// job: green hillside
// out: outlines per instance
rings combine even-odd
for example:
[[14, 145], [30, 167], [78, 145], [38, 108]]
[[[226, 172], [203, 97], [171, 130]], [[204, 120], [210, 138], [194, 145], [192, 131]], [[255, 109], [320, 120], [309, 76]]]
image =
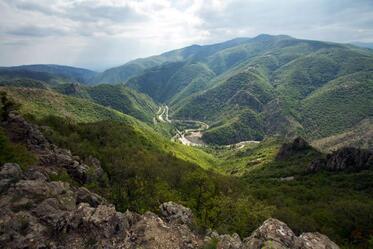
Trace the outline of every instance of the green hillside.
[[123, 85], [114, 85], [104, 84], [88, 87], [77, 85], [69, 84], [67, 85], [59, 85], [53, 88], [61, 93], [68, 95], [87, 99], [101, 105], [109, 107], [148, 123], [152, 123], [154, 115], [158, 108], [151, 98], [130, 88]]
[[46, 117], [51, 115], [72, 120], [83, 123], [100, 121], [101, 120], [113, 120], [122, 121], [126, 120], [125, 115], [115, 110], [101, 106], [90, 101], [79, 98], [61, 95], [53, 91], [41, 89], [12, 87], [0, 87], [0, 91], [4, 91], [12, 98], [16, 100], [21, 106], [20, 112], [23, 114], [28, 114], [40, 118]]
[[[93, 86], [87, 86], [75, 83], [68, 83], [64, 84], [60, 83], [54, 85], [44, 81], [27, 78], [20, 78], [18, 79], [0, 80], [0, 86], [9, 87], [24, 87], [32, 89], [41, 89], [53, 91], [73, 97], [89, 100], [93, 102], [113, 109], [129, 115], [148, 123], [152, 123], [154, 115], [158, 108], [151, 98], [128, 87], [121, 85], [104, 85], [104, 84]], [[48, 94], [53, 95], [50, 91]]]
[[[261, 139], [266, 136], [271, 135], [293, 136], [300, 134], [313, 139], [329, 136], [340, 132], [357, 124], [362, 118], [372, 115], [368, 110], [371, 105], [369, 99], [373, 96], [370, 90], [373, 65], [373, 53], [368, 50], [340, 44], [314, 41], [300, 40], [284, 36], [271, 36], [263, 35], [246, 41], [242, 44], [219, 51], [204, 60], [205, 65], [218, 75], [202, 85], [200, 90], [193, 94], [182, 96], [176, 94], [171, 101], [171, 115], [178, 119], [192, 119], [205, 121], [210, 125], [210, 129], [204, 133], [203, 139], [208, 143], [227, 144], [247, 140]], [[339, 99], [344, 98], [349, 99], [343, 105], [339, 105], [335, 94], [324, 94], [321, 101], [312, 95], [336, 80], [349, 74], [351, 88], [362, 89], [367, 88], [365, 92], [359, 90], [353, 91], [354, 98], [350, 98], [348, 92], [339, 90]], [[143, 82], [154, 83], [151, 78], [144, 76], [146, 80], [141, 75], [133, 79], [138, 80], [137, 85]], [[339, 115], [337, 110], [331, 111], [332, 106], [342, 106], [344, 115]], [[313, 122], [320, 122], [326, 118], [325, 126], [320, 123], [309, 129]], [[359, 114], [347, 115], [358, 107]], [[141, 92], [148, 85], [144, 84], [138, 88]], [[317, 112], [321, 114], [322, 118], [310, 115]], [[359, 80], [360, 71], [365, 77]], [[313, 98], [315, 104], [311, 104]]]
[[193, 58], [203, 58], [207, 56], [215, 53], [220, 50], [238, 45], [243, 43], [250, 39], [247, 38], [239, 38], [228, 41], [216, 44], [203, 46], [195, 45], [167, 52], [157, 56], [153, 56], [146, 58], [137, 59], [129, 62], [121, 66], [109, 69], [97, 75], [93, 81], [96, 83], [108, 83], [113, 84], [124, 83], [129, 79], [133, 77], [141, 75], [144, 71], [153, 67], [160, 66], [165, 63], [171, 63], [186, 60]]
[[302, 101], [301, 112], [301, 121], [305, 130], [310, 137], [320, 138], [340, 133], [351, 128], [367, 117], [373, 117], [373, 81], [372, 72], [360, 72], [340, 77], [328, 83], [313, 93]]
[[33, 120], [41, 121], [50, 117], [55, 117], [61, 119], [65, 119], [67, 124], [71, 123], [81, 125], [91, 123], [102, 122], [105, 124], [112, 122], [117, 122], [130, 127], [139, 135], [144, 136], [141, 141], [149, 143], [156, 147], [164, 153], [169, 154], [186, 161], [197, 164], [204, 168], [212, 168], [215, 161], [214, 157], [198, 149], [171, 142], [168, 138], [162, 136], [156, 132], [148, 125], [140, 121], [133, 117], [113, 109], [95, 103], [89, 100], [76, 97], [62, 95], [50, 90], [26, 88], [6, 87], [0, 87], [0, 92], [5, 92], [10, 98], [15, 100], [20, 106], [20, 113], [29, 117]]
[[204, 85], [215, 75], [211, 70], [203, 64], [198, 63], [196, 64], [187, 64], [176, 62], [152, 68], [147, 70], [142, 74], [129, 80], [126, 85], [135, 89], [148, 95], [158, 102], [167, 102], [172, 99], [177, 100], [181, 97], [190, 95], [204, 89]]

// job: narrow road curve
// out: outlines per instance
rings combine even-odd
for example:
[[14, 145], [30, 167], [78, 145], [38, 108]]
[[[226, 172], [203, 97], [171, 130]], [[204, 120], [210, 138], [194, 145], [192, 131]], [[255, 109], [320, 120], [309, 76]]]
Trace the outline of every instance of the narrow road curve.
[[204, 144], [201, 139], [203, 131], [209, 128], [209, 125], [203, 122], [194, 120], [173, 120], [169, 119], [169, 108], [167, 105], [163, 105], [159, 107], [159, 108], [154, 119], [156, 125], [156, 121], [158, 121], [162, 123], [189, 123], [189, 124], [193, 123], [198, 125], [198, 128], [192, 129], [186, 129], [182, 131], [181, 131], [176, 128], [176, 134], [170, 140], [175, 141], [179, 140], [182, 144], [192, 146], [203, 146]]
[[[198, 128], [190, 129], [186, 129], [181, 131], [176, 128], [176, 133], [171, 139], [171, 141], [175, 141], [179, 140], [184, 145], [201, 147], [202, 146], [207, 146], [202, 140], [203, 131], [207, 130], [209, 127], [209, 125], [201, 121], [195, 120], [169, 120], [169, 107], [166, 105], [160, 106], [158, 111], [154, 120], [158, 120], [159, 122], [166, 123], [189, 123], [189, 124], [193, 123], [198, 125]], [[233, 144], [225, 145], [225, 147], [230, 148], [239, 149], [243, 148], [246, 144], [255, 143], [260, 143], [260, 141], [243, 141]]]

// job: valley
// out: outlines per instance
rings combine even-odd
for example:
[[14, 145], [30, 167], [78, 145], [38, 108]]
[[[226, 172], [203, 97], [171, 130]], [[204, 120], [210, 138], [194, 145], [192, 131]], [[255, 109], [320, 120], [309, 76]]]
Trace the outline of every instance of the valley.
[[[171, 141], [176, 142], [174, 141], [179, 141], [181, 144], [191, 146], [205, 146], [205, 143], [201, 140], [202, 132], [210, 127], [207, 124], [200, 121], [192, 120], [169, 120], [169, 107], [166, 105], [163, 106], [160, 106], [158, 110], [154, 119], [158, 121], [158, 122], [171, 124], [172, 129], [175, 130], [176, 134], [172, 136]], [[189, 128], [193, 126], [195, 128]], [[155, 125], [157, 124], [155, 121]]]
[[[195, 120], [179, 120], [181, 119], [171, 120], [169, 118], [169, 107], [166, 105], [160, 106], [153, 120], [157, 120], [160, 122], [172, 124], [172, 126], [176, 133], [171, 139], [172, 142], [179, 141], [182, 145], [201, 147], [205, 147], [209, 145], [202, 140], [203, 132], [209, 129], [209, 125], [201, 121]], [[227, 148], [233, 148], [240, 149], [244, 148], [248, 144], [257, 144], [261, 141], [242, 141], [234, 144], [223, 145]], [[155, 126], [158, 123], [154, 122]]]
[[[137, 212], [143, 220], [149, 210], [158, 214], [160, 204], [171, 201], [181, 204], [190, 209], [195, 218], [194, 229], [202, 234], [209, 228], [221, 234], [238, 234], [241, 239], [247, 237], [269, 218], [276, 218], [289, 225], [297, 236], [306, 232], [321, 232], [343, 248], [368, 249], [372, 241], [372, 226], [373, 200], [371, 155], [373, 139], [373, 51], [351, 45], [299, 39], [288, 36], [260, 35], [252, 38], [240, 38], [216, 44], [200, 46], [194, 45], [147, 58], [139, 59], [101, 73], [83, 69], [52, 65], [36, 65], [0, 68], [1, 117], [0, 136], [0, 166], [6, 163], [17, 163], [24, 172], [31, 168], [46, 174], [46, 182], [64, 182], [102, 196], [120, 212]], [[36, 208], [31, 204], [20, 207], [27, 212]], [[46, 141], [54, 145], [48, 151], [42, 146]], [[77, 178], [78, 171], [84, 168], [84, 177]], [[42, 156], [49, 153], [53, 154], [46, 162]], [[97, 164], [99, 160], [101, 169], [92, 167], [83, 168]], [[43, 162], [51, 167], [43, 171]], [[27, 174], [23, 178], [33, 181], [32, 177]], [[18, 210], [10, 206], [14, 214]]]

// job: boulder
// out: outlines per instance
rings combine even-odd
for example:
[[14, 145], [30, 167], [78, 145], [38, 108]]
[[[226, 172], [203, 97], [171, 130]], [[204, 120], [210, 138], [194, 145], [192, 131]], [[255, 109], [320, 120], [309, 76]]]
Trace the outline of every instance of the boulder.
[[1, 167], [0, 174], [0, 179], [8, 179], [16, 181], [22, 178], [22, 171], [19, 165], [14, 163], [6, 163]]
[[173, 202], [167, 202], [160, 205], [160, 209], [162, 216], [166, 218], [167, 221], [172, 222], [184, 224], [192, 224], [193, 220], [193, 215], [191, 210], [181, 205], [177, 204]]
[[298, 238], [290, 228], [284, 223], [274, 218], [270, 218], [263, 223], [258, 229], [253, 232], [251, 236], [245, 239], [244, 242], [245, 246], [250, 249], [258, 249], [265, 248], [270, 245], [275, 248], [298, 248], [299, 244]]
[[236, 233], [232, 234], [234, 235], [221, 235], [219, 236], [219, 240], [217, 245], [217, 249], [241, 249], [243, 248], [243, 244], [238, 234]]
[[24, 174], [26, 179], [30, 180], [34, 180], [45, 181], [49, 180], [49, 178], [48, 174], [44, 172], [44, 169], [33, 167], [29, 167], [25, 172]]
[[86, 203], [80, 203], [74, 215], [75, 223], [79, 224], [79, 228], [102, 237], [106, 238], [106, 239], [117, 235], [124, 236], [124, 229], [129, 227], [124, 226], [126, 224], [125, 220], [126, 216], [123, 214], [115, 210], [114, 206], [110, 205], [100, 205], [96, 208], [91, 207]]
[[301, 243], [301, 248], [306, 249], [339, 249], [339, 246], [337, 245], [332, 241], [325, 235], [318, 233], [304, 233], [299, 236]]
[[76, 200], [76, 204], [84, 203], [88, 203], [91, 207], [97, 207], [98, 205], [107, 203], [107, 201], [102, 197], [96, 194], [91, 192], [87, 189], [85, 187], [81, 187], [76, 190], [77, 195]]
[[34, 209], [33, 210], [33, 214], [45, 223], [50, 225], [51, 226], [55, 229], [58, 225], [61, 219], [63, 219], [66, 214], [66, 211], [63, 211], [63, 207], [56, 198], [48, 198], [43, 201]]

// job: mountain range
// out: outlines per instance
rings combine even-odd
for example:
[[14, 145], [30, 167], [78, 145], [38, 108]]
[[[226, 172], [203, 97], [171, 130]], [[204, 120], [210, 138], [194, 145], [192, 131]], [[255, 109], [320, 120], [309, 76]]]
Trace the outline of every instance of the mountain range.
[[[97, 77], [97, 82], [122, 83], [150, 96], [155, 102], [169, 105], [173, 117], [181, 119], [194, 119], [209, 122], [210, 128], [202, 135], [206, 143], [229, 144], [246, 140], [260, 140], [269, 135], [295, 136], [302, 135], [309, 139], [314, 140], [339, 135], [347, 130], [352, 130], [361, 123], [370, 121], [365, 119], [372, 116], [372, 87], [373, 51], [350, 45], [297, 39], [287, 36], [260, 35], [254, 38], [240, 38], [222, 43], [204, 46], [195, 45], [148, 58], [132, 61], [120, 67], [107, 70]], [[137, 69], [131, 70], [135, 65]]]
[[[121, 66], [98, 73], [82, 69], [52, 65], [33, 65], [0, 69], [0, 77], [4, 79], [27, 78], [46, 82], [66, 93], [69, 89], [61, 90], [61, 84], [79, 82], [86, 86], [79, 86], [81, 95], [148, 122], [152, 119], [151, 112], [157, 104], [167, 104], [170, 109], [170, 116], [176, 119], [189, 119], [203, 121], [209, 124], [209, 129], [204, 132], [202, 138], [206, 143], [222, 145], [235, 143], [248, 140], [261, 140], [268, 136], [279, 135], [285, 137], [303, 136], [312, 141], [340, 136], [347, 131], [352, 132], [363, 123], [371, 130], [373, 84], [372, 80], [373, 60], [373, 51], [369, 49], [359, 48], [352, 45], [296, 39], [289, 36], [260, 35], [254, 38], [238, 38], [226, 42], [204, 46], [194, 45], [147, 58], [131, 61]], [[133, 99], [118, 103], [119, 95], [138, 96], [137, 92], [143, 93], [141, 102]], [[124, 85], [129, 88], [118, 86], [103, 86], [98, 84]]]
[[[352, 45], [299, 39], [284, 35], [260, 35], [253, 38], [239, 38], [216, 44], [200, 46], [194, 45], [147, 58], [138, 59], [100, 73], [85, 69], [56, 65], [30, 65], [0, 68], [0, 155], [1, 203], [6, 203], [7, 214], [17, 216], [7, 220], [9, 234], [20, 236], [18, 240], [39, 233], [25, 223], [24, 214], [36, 224], [57, 229], [59, 235], [52, 240], [62, 244], [75, 236], [80, 236], [82, 231], [58, 230], [61, 220], [67, 224], [64, 216], [43, 216], [54, 210], [64, 214], [71, 203], [67, 201], [59, 205], [62, 199], [48, 195], [40, 199], [37, 187], [17, 192], [24, 183], [51, 187], [62, 186], [74, 196], [83, 188], [92, 192], [82, 198], [99, 210], [97, 199], [116, 205], [115, 217], [132, 214], [126, 209], [143, 214], [139, 219], [147, 220], [148, 211], [158, 212], [162, 203], [173, 201], [189, 207], [195, 218], [191, 230], [201, 238], [208, 234], [239, 233], [226, 238], [244, 238], [253, 233], [266, 220], [272, 217], [287, 222], [297, 235], [315, 231], [325, 234], [343, 248], [368, 249], [372, 243], [373, 181], [373, 50]], [[86, 239], [79, 237], [78, 241], [88, 247], [100, 243], [94, 238]], [[75, 205], [68, 213], [79, 220], [78, 209]], [[15, 242], [9, 237], [0, 236], [0, 247], [3, 241]], [[218, 241], [213, 241], [204, 248], [217, 248]], [[135, 231], [141, 237], [141, 221]], [[108, 236], [116, 236], [116, 228]], [[19, 176], [9, 179], [20, 170]], [[87, 232], [93, 227], [87, 223]]]

